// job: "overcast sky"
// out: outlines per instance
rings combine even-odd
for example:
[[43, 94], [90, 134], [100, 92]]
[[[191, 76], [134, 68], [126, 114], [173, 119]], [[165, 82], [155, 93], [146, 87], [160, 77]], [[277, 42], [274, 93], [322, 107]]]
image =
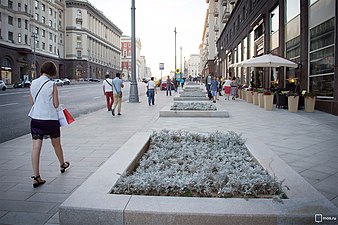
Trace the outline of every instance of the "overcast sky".
[[[147, 66], [151, 68], [154, 76], [160, 77], [159, 63], [164, 63], [164, 67], [163, 76], [168, 75], [170, 71], [174, 70], [175, 56], [175, 36], [174, 32], [175, 26], [177, 31], [176, 41], [177, 67], [180, 67], [181, 61], [180, 47], [182, 47], [182, 65], [185, 56], [186, 61], [191, 54], [199, 54], [199, 45], [202, 41], [202, 35], [206, 11], [208, 5], [205, 0], [135, 0], [136, 14], [136, 37], [141, 39], [142, 48], [140, 54], [145, 56], [147, 61]], [[104, 15], [108, 18], [123, 31], [123, 35], [131, 36], [131, 0], [89, 0], [90, 3], [98, 9], [103, 11]]]

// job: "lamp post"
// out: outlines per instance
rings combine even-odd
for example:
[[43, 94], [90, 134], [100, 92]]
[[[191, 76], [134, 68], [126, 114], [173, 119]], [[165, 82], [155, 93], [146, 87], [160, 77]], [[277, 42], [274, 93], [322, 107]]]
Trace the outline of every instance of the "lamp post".
[[177, 35], [176, 26], [174, 31], [175, 35], [175, 64], [174, 62], [175, 66], [174, 70], [175, 72], [175, 83], [174, 81], [175, 85], [175, 91], [177, 91], [177, 84], [176, 73], [177, 66], [176, 62], [177, 64], [176, 60], [177, 62], [176, 58], [177, 60], [176, 51], [176, 33]]
[[34, 74], [33, 78], [36, 79], [36, 49], [35, 51], [36, 47], [36, 43], [37, 33], [32, 33], [31, 38], [32, 36], [34, 40], [33, 43], [34, 41], [33, 48], [33, 66]]
[[131, 23], [132, 35], [131, 39], [132, 49], [132, 79], [130, 85], [130, 89], [129, 102], [134, 103], [138, 103], [139, 101], [138, 90], [136, 76], [136, 49], [135, 30], [135, 0], [132, 0], [131, 13]]

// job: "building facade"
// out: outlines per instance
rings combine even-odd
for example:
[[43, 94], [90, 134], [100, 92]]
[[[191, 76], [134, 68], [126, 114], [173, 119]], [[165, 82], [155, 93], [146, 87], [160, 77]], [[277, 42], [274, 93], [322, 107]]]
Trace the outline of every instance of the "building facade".
[[[233, 75], [237, 77], [240, 83], [248, 86], [253, 84], [257, 87], [269, 88], [272, 84], [277, 85], [281, 88], [286, 88], [291, 82], [295, 82], [303, 90], [317, 93], [316, 104], [315, 108], [338, 116], [338, 81], [338, 72], [335, 66], [338, 62], [338, 49], [334, 47], [337, 35], [337, 22], [338, 5], [335, 0], [253, 0], [240, 0], [235, 7], [217, 42], [218, 55], [223, 66], [223, 70], [226, 76]], [[294, 69], [281, 67], [269, 70], [269, 68], [255, 68], [229, 67], [230, 64], [240, 62], [266, 53], [272, 53], [291, 60], [299, 64], [298, 68]]]
[[[123, 79], [128, 80], [130, 80], [132, 75], [131, 76], [132, 70], [132, 53], [131, 38], [132, 37], [123, 35], [121, 38], [121, 55], [122, 75]], [[142, 68], [142, 64], [144, 59], [141, 58], [141, 48], [142, 50], [141, 40], [138, 38], [136, 38], [136, 80], [141, 80], [144, 76]]]
[[232, 11], [237, 3], [237, 0], [206, 0], [208, 7], [205, 19], [205, 23], [203, 29], [202, 42], [200, 46], [201, 68], [201, 73], [203, 78], [208, 74], [213, 74], [217, 76], [225, 76], [224, 71], [223, 64], [221, 64], [221, 60], [219, 57], [218, 50], [216, 46], [216, 43], [218, 40], [222, 31], [227, 23]]
[[200, 65], [200, 55], [198, 54], [191, 54], [187, 64], [187, 74], [189, 78], [195, 78], [199, 76], [200, 76], [200, 69], [199, 71]]
[[9, 0], [7, 1], [0, 1], [0, 50], [1, 78], [8, 84], [12, 84], [27, 79], [34, 79], [39, 72], [41, 64], [46, 60], [53, 61], [59, 68], [59, 70], [63, 70], [63, 64], [60, 59], [64, 58], [65, 36], [65, 26], [64, 22], [65, 12], [65, 2], [61, 0]]
[[121, 72], [121, 50], [120, 41], [122, 33], [120, 29], [107, 18], [97, 9], [86, 0], [66, 0], [66, 21], [65, 19], [66, 28], [65, 65], [64, 76], [75, 79], [88, 78], [96, 78], [103, 79], [107, 73], [114, 77], [117, 72]]

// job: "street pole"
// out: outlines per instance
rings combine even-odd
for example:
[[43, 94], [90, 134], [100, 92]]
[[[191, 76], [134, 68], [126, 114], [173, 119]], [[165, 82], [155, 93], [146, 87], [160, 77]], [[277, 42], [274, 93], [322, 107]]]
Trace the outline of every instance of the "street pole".
[[183, 75], [182, 70], [182, 47], [180, 47], [180, 79], [182, 79], [182, 73]]
[[176, 26], [174, 31], [175, 35], [175, 66], [174, 70], [175, 74], [175, 79], [174, 77], [175, 81], [174, 84], [175, 82], [175, 91], [177, 91], [177, 87], [176, 72], [177, 67], [176, 60], [177, 62], [176, 57], [177, 59], [176, 54], [176, 33], [177, 35]]
[[139, 101], [138, 90], [136, 76], [136, 48], [135, 29], [135, 0], [132, 0], [131, 13], [131, 23], [132, 35], [131, 39], [132, 49], [132, 79], [130, 85], [130, 89], [129, 102], [134, 103], [138, 103]]

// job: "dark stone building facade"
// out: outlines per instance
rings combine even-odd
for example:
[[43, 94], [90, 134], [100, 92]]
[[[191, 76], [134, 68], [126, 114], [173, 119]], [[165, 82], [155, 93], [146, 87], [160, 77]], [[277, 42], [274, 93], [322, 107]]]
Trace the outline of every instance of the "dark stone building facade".
[[[338, 73], [337, 69], [338, 61], [338, 49], [334, 47], [336, 43], [338, 18], [337, 20], [338, 4], [335, 0], [239, 0], [236, 5], [230, 17], [217, 42], [217, 47], [220, 61], [225, 69], [225, 76], [235, 75], [241, 84], [249, 86], [253, 84], [258, 87], [268, 88], [274, 85], [280, 88], [287, 88], [293, 81], [300, 89], [317, 93], [316, 109], [338, 115]], [[263, 68], [256, 68], [230, 67], [228, 66], [266, 53], [272, 53], [291, 60], [299, 64], [297, 69], [279, 67], [275, 69]]]

